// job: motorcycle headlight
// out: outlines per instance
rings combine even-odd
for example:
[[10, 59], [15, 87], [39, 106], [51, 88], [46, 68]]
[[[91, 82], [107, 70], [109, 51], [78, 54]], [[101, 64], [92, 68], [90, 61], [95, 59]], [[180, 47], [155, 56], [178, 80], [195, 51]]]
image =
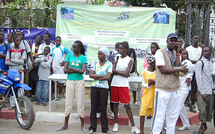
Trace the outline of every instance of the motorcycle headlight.
[[19, 81], [20, 79], [20, 77], [15, 77], [15, 81]]

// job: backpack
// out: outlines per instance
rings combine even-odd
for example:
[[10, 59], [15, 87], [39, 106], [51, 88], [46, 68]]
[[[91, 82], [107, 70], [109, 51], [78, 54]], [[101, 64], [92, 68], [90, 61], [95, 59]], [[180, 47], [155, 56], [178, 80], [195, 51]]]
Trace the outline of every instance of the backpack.
[[[11, 55], [12, 49], [9, 49], [9, 58], [11, 58]], [[24, 49], [22, 49], [21, 52], [21, 57], [24, 51]]]
[[110, 51], [110, 53], [107, 58], [107, 60], [111, 62], [113, 64], [114, 64], [115, 58], [116, 55], [120, 53], [115, 53], [112, 51]]

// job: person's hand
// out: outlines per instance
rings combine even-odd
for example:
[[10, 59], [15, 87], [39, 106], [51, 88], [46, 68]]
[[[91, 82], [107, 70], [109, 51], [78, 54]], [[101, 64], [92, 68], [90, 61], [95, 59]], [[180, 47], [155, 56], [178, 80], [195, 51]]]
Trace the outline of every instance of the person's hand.
[[44, 58], [44, 62], [47, 62], [46, 58], [45, 60]]
[[207, 96], [205, 94], [203, 96], [202, 94], [202, 98], [205, 102], [207, 98]]
[[180, 72], [187, 73], [188, 71], [188, 67], [187, 69], [184, 65], [182, 68], [181, 66]]
[[190, 78], [187, 78], [186, 81], [188, 88], [190, 85]]
[[149, 79], [148, 81], [148, 85], [151, 86], [151, 85], [155, 85], [155, 81], [153, 79]]
[[65, 64], [65, 63], [64, 61], [59, 64], [62, 68]]
[[139, 75], [139, 74], [137, 70], [135, 70], [135, 72], [137, 75], [138, 77]]

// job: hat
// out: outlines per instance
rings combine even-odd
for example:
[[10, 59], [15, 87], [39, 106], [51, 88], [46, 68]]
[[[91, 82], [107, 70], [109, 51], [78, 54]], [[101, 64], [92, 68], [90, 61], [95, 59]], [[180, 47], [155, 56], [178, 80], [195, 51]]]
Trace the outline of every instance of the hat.
[[107, 57], [109, 52], [107, 48], [105, 47], [103, 47], [98, 50], [105, 54], [106, 58]]
[[174, 33], [170, 33], [167, 37], [167, 39], [173, 38], [177, 38], [178, 40], [178, 36]]
[[155, 61], [155, 57], [154, 56], [150, 54], [150, 56], [149, 54], [146, 58], [146, 61], [150, 64], [154, 62]]

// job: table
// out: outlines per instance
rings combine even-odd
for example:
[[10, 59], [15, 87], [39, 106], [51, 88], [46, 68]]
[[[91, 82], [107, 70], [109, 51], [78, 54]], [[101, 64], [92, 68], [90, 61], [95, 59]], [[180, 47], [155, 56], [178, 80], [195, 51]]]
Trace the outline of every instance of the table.
[[[65, 103], [63, 102], [58, 102], [56, 101], [57, 93], [56, 95], [57, 91], [57, 82], [55, 82], [55, 99], [53, 100], [51, 100], [51, 96], [52, 90], [51, 92], [52, 86], [52, 81], [62, 80], [66, 81], [64, 80], [67, 80], [67, 74], [52, 74], [52, 75], [48, 77], [49, 83], [49, 112], [51, 112], [51, 107], [52, 103]], [[132, 83], [137, 83], [138, 85], [138, 101], [140, 101], [140, 91], [141, 87], [140, 85], [142, 81], [142, 78], [140, 77], [131, 77], [130, 79], [129, 77], [129, 82]], [[90, 75], [84, 75], [84, 78], [85, 82], [91, 82], [94, 80], [88, 76]]]

